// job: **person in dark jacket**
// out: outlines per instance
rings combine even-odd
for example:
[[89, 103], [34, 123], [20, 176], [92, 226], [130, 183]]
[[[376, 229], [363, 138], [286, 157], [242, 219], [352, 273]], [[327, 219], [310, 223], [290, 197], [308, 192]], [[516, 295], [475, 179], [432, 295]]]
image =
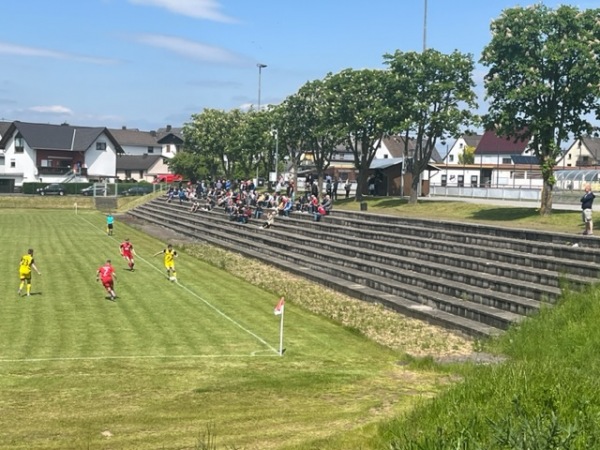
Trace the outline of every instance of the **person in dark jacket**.
[[582, 209], [582, 218], [585, 225], [584, 235], [593, 235], [592, 207], [595, 196], [591, 189], [591, 185], [589, 183], [584, 186], [585, 192], [581, 199]]

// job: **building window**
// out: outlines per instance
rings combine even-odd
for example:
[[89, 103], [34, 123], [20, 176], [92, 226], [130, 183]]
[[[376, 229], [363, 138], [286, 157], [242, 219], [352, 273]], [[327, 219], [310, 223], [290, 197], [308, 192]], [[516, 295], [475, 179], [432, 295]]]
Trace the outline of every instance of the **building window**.
[[16, 161], [13, 159], [11, 159], [10, 163], [10, 167], [12, 168], [16, 168]]
[[450, 154], [449, 157], [449, 162], [454, 162], [454, 155]]
[[384, 159], [387, 159], [389, 155], [387, 154], [385, 154], [384, 157]]
[[447, 185], [447, 175], [445, 174], [444, 173], [441, 177], [441, 185], [442, 187], [446, 187]]
[[0, 166], [4, 166], [5, 164], [5, 158], [2, 156], [0, 156]]
[[19, 132], [15, 138], [15, 153], [23, 153], [24, 151], [25, 142], [21, 134]]
[[457, 182], [458, 187], [464, 187], [464, 175], [458, 175], [458, 184]]
[[477, 187], [478, 178], [477, 175], [472, 175], [471, 178], [471, 187]]
[[107, 146], [106, 143], [107, 142], [97, 142], [96, 145], [96, 150], [102, 151], [106, 151]]
[[171, 147], [170, 145], [166, 145], [166, 153], [170, 153], [171, 151]]
[[502, 158], [502, 164], [510, 164], [512, 163], [512, 159], [510, 158]]
[[571, 155], [569, 152], [567, 160], [568, 158], [570, 161], [571, 157]]
[[153, 154], [154, 152], [154, 147], [150, 146], [147, 149], [147, 153], [149, 154]]

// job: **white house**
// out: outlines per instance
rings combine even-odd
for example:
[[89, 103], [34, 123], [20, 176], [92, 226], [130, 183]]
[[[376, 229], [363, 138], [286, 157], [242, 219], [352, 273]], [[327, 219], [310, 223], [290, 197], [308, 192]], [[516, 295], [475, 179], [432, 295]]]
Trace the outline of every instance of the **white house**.
[[162, 147], [161, 153], [163, 157], [172, 158], [182, 148], [184, 141], [182, 128], [177, 128], [167, 125], [166, 128], [160, 128], [155, 132], [150, 133], [155, 133], [157, 141]]
[[117, 157], [117, 177], [122, 180], [131, 180], [153, 182], [156, 176], [169, 173], [169, 169], [164, 157], [160, 155], [153, 155], [145, 154], [143, 155], [123, 155]]
[[0, 180], [6, 180], [5, 183], [13, 186], [21, 186], [25, 182], [65, 182], [77, 176], [84, 180], [97, 180], [114, 177], [116, 172], [116, 156], [124, 151], [107, 128], [71, 126], [67, 124], [60, 125], [40, 124], [15, 121], [10, 124], [0, 141]]
[[449, 165], [455, 165], [459, 164], [460, 157], [468, 147], [475, 149], [477, 148], [483, 136], [481, 135], [474, 134], [470, 135], [463, 135], [458, 138], [453, 144], [447, 152], [443, 159], [443, 163]]
[[120, 129], [108, 129], [122, 148], [125, 155], [136, 155], [140, 156], [145, 154], [152, 155], [161, 155], [163, 146], [157, 142], [156, 132], [147, 132], [136, 129], [130, 129], [123, 127]]
[[600, 138], [592, 137], [581, 137], [573, 142], [568, 148], [561, 158], [557, 162], [556, 168], [578, 167], [581, 168], [600, 165]]

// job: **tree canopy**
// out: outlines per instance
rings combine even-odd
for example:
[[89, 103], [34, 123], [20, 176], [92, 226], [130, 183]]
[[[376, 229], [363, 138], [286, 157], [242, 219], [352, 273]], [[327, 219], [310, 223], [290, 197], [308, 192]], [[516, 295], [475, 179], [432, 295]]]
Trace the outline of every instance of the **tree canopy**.
[[485, 118], [486, 128], [495, 130], [497, 134], [527, 141], [539, 160], [544, 184], [540, 211], [542, 215], [550, 214], [552, 207], [552, 191], [555, 183], [554, 168], [561, 153], [561, 145], [570, 135], [576, 137], [591, 133], [597, 128], [591, 124], [591, 118], [598, 118], [600, 103], [600, 9], [581, 10], [572, 6], [561, 6], [554, 10], [542, 4], [537, 4], [526, 8], [518, 7], [507, 9], [491, 24], [492, 40], [484, 49], [481, 62], [490, 69], [485, 77], [486, 97], [489, 102], [489, 109]]

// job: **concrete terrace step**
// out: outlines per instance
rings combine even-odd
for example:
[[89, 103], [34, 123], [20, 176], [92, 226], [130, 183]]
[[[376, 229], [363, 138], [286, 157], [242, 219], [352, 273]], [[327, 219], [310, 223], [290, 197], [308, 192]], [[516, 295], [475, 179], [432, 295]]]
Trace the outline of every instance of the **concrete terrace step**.
[[[243, 252], [245, 247], [253, 247], [273, 256], [286, 259], [300, 266], [304, 266], [341, 278], [417, 302], [427, 304], [434, 304], [442, 310], [448, 309], [459, 315], [473, 317], [501, 328], [506, 328], [508, 324], [516, 321], [517, 314], [531, 314], [538, 311], [539, 302], [501, 292], [488, 289], [474, 290], [464, 283], [448, 282], [439, 282], [433, 277], [424, 278], [423, 275], [407, 271], [396, 273], [383, 265], [377, 265], [377, 274], [371, 270], [365, 274], [365, 264], [359, 261], [351, 267], [350, 261], [346, 260], [343, 265], [331, 263], [337, 259], [334, 253], [325, 252], [322, 248], [300, 247], [296, 242], [290, 242], [286, 233], [278, 232], [272, 229], [262, 230], [258, 234], [248, 237], [248, 225], [233, 224], [226, 236], [220, 230], [229, 223], [222, 215], [208, 213], [201, 217], [197, 216], [190, 218], [188, 223], [193, 230], [200, 230], [193, 236], [203, 239], [212, 232], [215, 236], [236, 245], [237, 251]], [[180, 214], [176, 211], [167, 212], [163, 209], [154, 211], [155, 216], [168, 220], [174, 220], [179, 230], [182, 226]], [[216, 225], [212, 231], [210, 225]]]
[[[548, 255], [513, 249], [506, 249], [498, 245], [497, 240], [491, 240], [484, 237], [471, 236], [467, 239], [458, 238], [467, 242], [449, 241], [447, 234], [442, 231], [430, 236], [419, 236], [408, 227], [397, 228], [386, 225], [369, 223], [365, 224], [360, 221], [348, 222], [335, 216], [328, 216], [320, 222], [313, 222], [304, 214], [294, 214], [289, 218], [306, 230], [325, 230], [330, 234], [337, 236], [347, 235], [363, 237], [367, 241], [383, 240], [387, 243], [402, 244], [416, 252], [420, 249], [434, 251], [429, 253], [437, 259], [437, 255], [448, 255], [452, 253], [469, 257], [459, 262], [466, 265], [471, 259], [475, 263], [484, 261], [494, 269], [494, 262], [499, 263], [506, 268], [514, 267], [535, 269], [528, 272], [533, 277], [535, 272], [540, 270], [558, 274], [562, 277], [572, 278], [572, 282], [588, 284], [600, 276], [600, 264], [589, 261], [597, 258], [598, 250], [584, 247], [558, 246], [559, 256]], [[421, 252], [420, 257], [427, 259], [427, 252]], [[523, 274], [523, 278], [528, 275], [526, 270]], [[478, 270], [471, 265], [471, 270]], [[285, 224], [287, 219], [279, 222]]]
[[[128, 213], [154, 224], [177, 229], [180, 233], [266, 262], [270, 264], [329, 287], [333, 289], [359, 299], [382, 304], [408, 316], [420, 319], [438, 325], [474, 336], [494, 336], [500, 332], [500, 328], [475, 320], [444, 311], [422, 303], [416, 303], [398, 296], [382, 292], [361, 284], [351, 283], [344, 279], [335, 277], [330, 274], [308, 267], [314, 265], [310, 262], [300, 265], [297, 261], [291, 262], [285, 258], [275, 257], [272, 253], [264, 254], [264, 244], [260, 244], [258, 250], [241, 244], [240, 238], [233, 238], [227, 234], [224, 240], [222, 229], [211, 232], [198, 233], [196, 227], [178, 217], [170, 215], [166, 217], [163, 213], [149, 211], [139, 208]], [[503, 320], [497, 319], [506, 324], [510, 322], [510, 318]], [[289, 256], [292, 252], [285, 252]], [[505, 312], [498, 311], [501, 315]]]
[[343, 210], [335, 210], [334, 215], [350, 219], [373, 221], [379, 223], [411, 225], [427, 229], [440, 229], [482, 236], [486, 235], [524, 241], [532, 241], [540, 243], [549, 243], [569, 246], [576, 243], [594, 249], [600, 249], [600, 236], [585, 236], [575, 233], [574, 234], [505, 227], [497, 227], [492, 225], [414, 218], [409, 218], [393, 215]]
[[[451, 222], [431, 221], [427, 222], [417, 219], [413, 222], [409, 219], [371, 214], [362, 216], [358, 213], [335, 212], [323, 220], [350, 228], [380, 232], [389, 232], [403, 235], [447, 241], [448, 245], [454, 242], [498, 249], [504, 249], [528, 254], [549, 256], [554, 257], [567, 261], [579, 260], [596, 264], [600, 264], [600, 257], [599, 238], [592, 236], [587, 237], [560, 233], [527, 232], [523, 230], [515, 230], [499, 228], [479, 227], [468, 224], [459, 224]], [[293, 216], [308, 221], [312, 220], [307, 214], [295, 213]], [[543, 241], [535, 241], [535, 237], [545, 237]], [[498, 230], [498, 234], [494, 235], [492, 230]], [[385, 220], [378, 221], [380, 217], [385, 217]], [[464, 229], [460, 229], [460, 225], [464, 225]], [[484, 230], [483, 234], [477, 233]]]

